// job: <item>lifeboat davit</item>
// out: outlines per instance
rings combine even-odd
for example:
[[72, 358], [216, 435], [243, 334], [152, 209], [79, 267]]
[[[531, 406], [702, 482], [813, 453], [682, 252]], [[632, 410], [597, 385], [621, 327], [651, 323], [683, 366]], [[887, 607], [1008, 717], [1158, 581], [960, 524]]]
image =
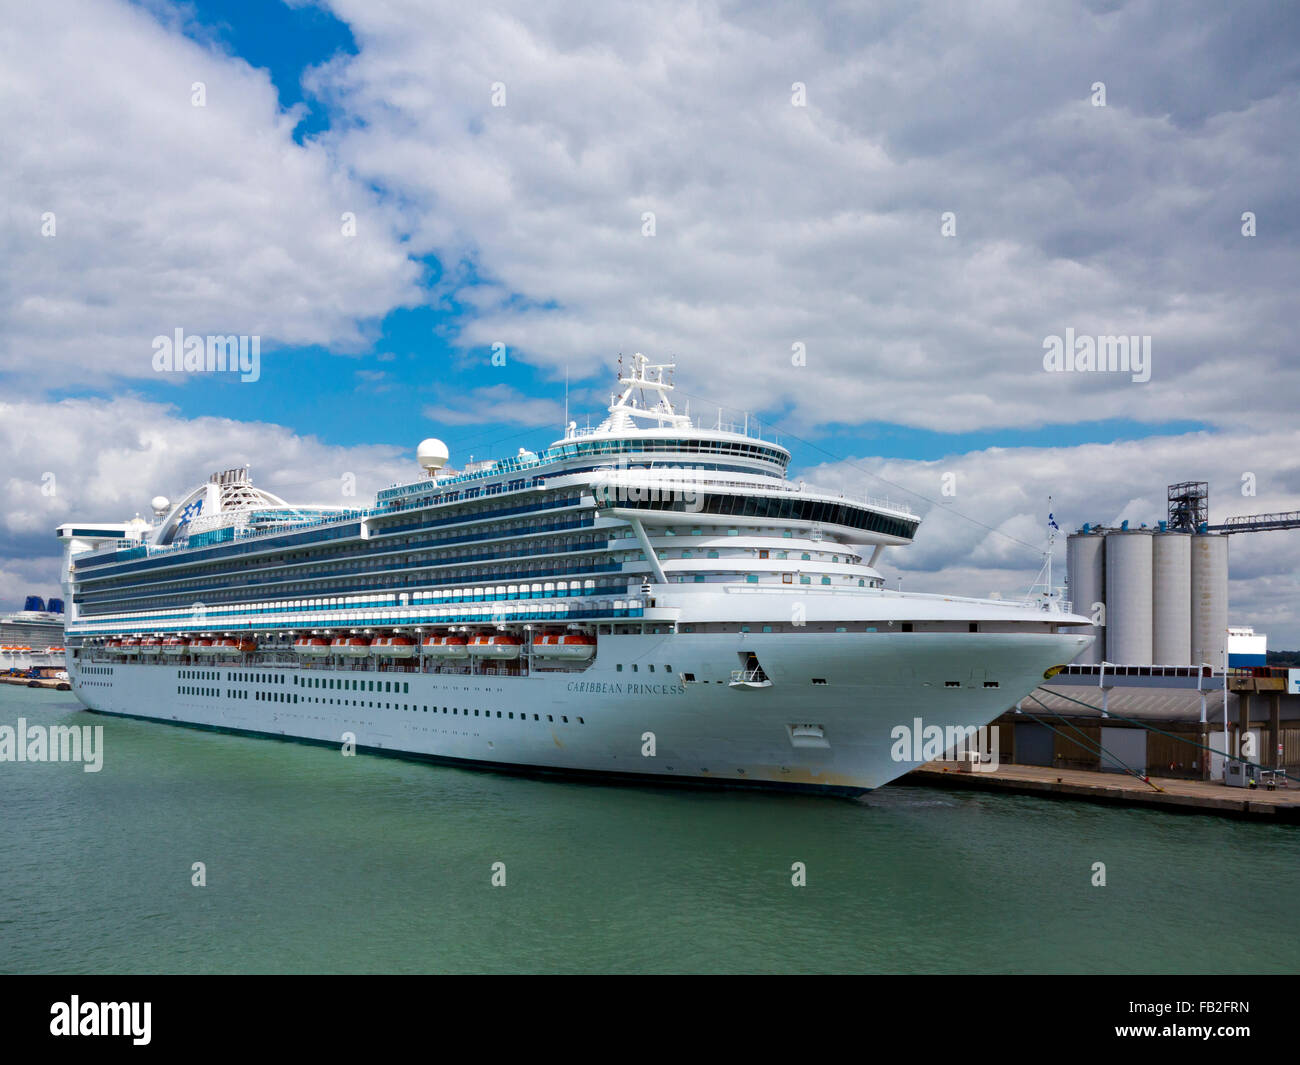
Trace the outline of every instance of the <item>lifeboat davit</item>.
[[464, 636], [448, 635], [446, 636], [433, 636], [425, 638], [423, 642], [424, 653], [429, 656], [455, 658], [465, 658], [468, 654], [467, 640]]
[[[162, 649], [162, 639], [155, 637], [148, 637], [140, 640], [140, 650], [143, 655], [156, 655], [160, 653]], [[52, 647], [50, 650], [55, 651]]]
[[545, 658], [571, 660], [589, 660], [594, 656], [596, 648], [596, 639], [588, 635], [577, 633], [542, 635], [534, 639], [532, 647], [535, 656]]
[[371, 647], [373, 653], [378, 656], [396, 658], [408, 658], [414, 656], [416, 649], [416, 642], [406, 636], [396, 635], [379, 637], [373, 640]]
[[368, 638], [357, 636], [339, 637], [332, 639], [330, 647], [332, 653], [348, 657], [364, 657], [370, 654], [371, 642]]
[[308, 657], [323, 657], [330, 653], [330, 641], [322, 637], [301, 637], [294, 640], [294, 649], [297, 654]]
[[190, 641], [184, 637], [171, 636], [164, 639], [162, 649], [164, 654], [169, 655], [182, 655], [188, 652]]
[[518, 657], [522, 641], [516, 636], [504, 634], [494, 635], [477, 635], [471, 638], [468, 644], [468, 650], [471, 655], [478, 657], [498, 659], [512, 659]]

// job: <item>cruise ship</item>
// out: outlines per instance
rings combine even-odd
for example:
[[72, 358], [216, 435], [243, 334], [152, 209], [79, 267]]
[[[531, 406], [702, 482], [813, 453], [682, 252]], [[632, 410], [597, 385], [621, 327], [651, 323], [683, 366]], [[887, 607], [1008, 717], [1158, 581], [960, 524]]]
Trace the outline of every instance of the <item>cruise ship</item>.
[[918, 764], [897, 742], [899, 726], [970, 729], [990, 722], [1092, 642], [1066, 602], [977, 599], [888, 589], [879, 569], [882, 553], [911, 543], [920, 521], [904, 506], [813, 490], [786, 477], [791, 451], [738, 425], [704, 425], [673, 407], [671, 369], [638, 355], [620, 373], [606, 416], [592, 428], [569, 421], [562, 437], [544, 450], [450, 469], [448, 447], [433, 438], [418, 445], [419, 476], [379, 492], [373, 507], [299, 507], [253, 485], [246, 468], [218, 472], [179, 501], [153, 499], [153, 520], [62, 524], [69, 674], [75, 693], [94, 712], [513, 772], [625, 781], [758, 787], [854, 796], [881, 786]]
[[27, 595], [22, 610], [0, 615], [0, 670], [62, 667], [64, 659], [64, 607], [62, 599], [51, 598], [48, 603], [39, 595]]

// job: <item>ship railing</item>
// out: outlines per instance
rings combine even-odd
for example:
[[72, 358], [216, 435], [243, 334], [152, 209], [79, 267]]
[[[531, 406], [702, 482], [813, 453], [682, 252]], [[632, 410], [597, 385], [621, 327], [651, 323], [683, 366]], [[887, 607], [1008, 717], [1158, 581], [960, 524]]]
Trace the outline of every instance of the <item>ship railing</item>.
[[926, 599], [983, 606], [1003, 605], [1016, 607], [1035, 606], [1037, 601], [1027, 598], [992, 599], [935, 593], [905, 592], [894, 589], [805, 585], [730, 583], [721, 585], [714, 584], [696, 585], [670, 585], [673, 594], [687, 594], [716, 593], [720, 588], [729, 594], [770, 594], [776, 592], [800, 596], [871, 595], [886, 598]]
[[894, 502], [887, 498], [854, 495], [805, 485], [776, 481], [769, 482], [741, 481], [708, 476], [692, 477], [689, 472], [669, 468], [650, 470], [613, 466], [609, 471], [592, 471], [634, 475], [633, 479], [654, 482], [655, 487], [688, 488], [705, 491], [717, 488], [733, 488], [762, 493], [783, 493], [812, 496], [829, 501], [837, 501], [915, 516], [907, 503]]

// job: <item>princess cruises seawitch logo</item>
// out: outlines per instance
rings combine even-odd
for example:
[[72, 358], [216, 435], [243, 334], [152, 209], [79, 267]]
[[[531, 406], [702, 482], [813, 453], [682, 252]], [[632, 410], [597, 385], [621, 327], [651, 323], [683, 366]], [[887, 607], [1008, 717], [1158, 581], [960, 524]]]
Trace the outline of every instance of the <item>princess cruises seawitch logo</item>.
[[978, 772], [992, 772], [999, 767], [999, 731], [997, 727], [926, 724], [917, 716], [910, 724], [902, 723], [893, 726], [890, 733], [892, 744], [890, 751], [892, 761], [922, 764], [933, 761], [956, 762], [960, 768]]

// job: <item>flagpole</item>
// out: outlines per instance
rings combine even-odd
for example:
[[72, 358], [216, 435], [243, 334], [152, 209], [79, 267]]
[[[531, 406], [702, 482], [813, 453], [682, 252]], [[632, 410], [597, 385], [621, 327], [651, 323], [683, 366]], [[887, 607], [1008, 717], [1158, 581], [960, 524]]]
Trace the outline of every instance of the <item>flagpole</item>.
[[1052, 496], [1048, 496], [1049, 510], [1047, 560], [1046, 572], [1047, 576], [1047, 591], [1050, 600], [1053, 593], [1052, 572], [1052, 565], [1054, 549], [1054, 529], [1055, 523], [1052, 505]]

